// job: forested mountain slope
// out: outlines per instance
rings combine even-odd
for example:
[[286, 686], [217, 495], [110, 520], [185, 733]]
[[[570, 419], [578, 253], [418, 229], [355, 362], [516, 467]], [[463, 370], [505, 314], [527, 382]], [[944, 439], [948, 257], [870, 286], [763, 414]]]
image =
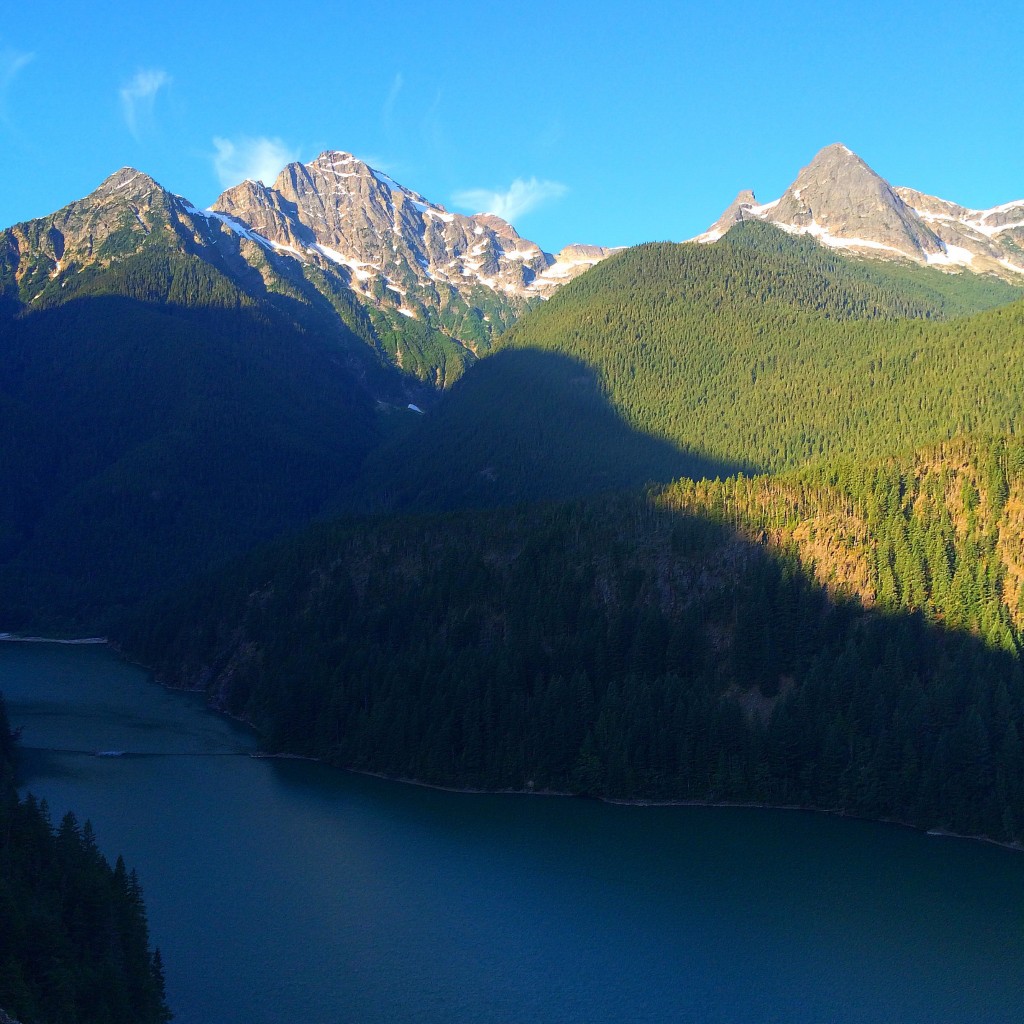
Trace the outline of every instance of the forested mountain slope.
[[967, 431], [1009, 429], [1021, 414], [1020, 352], [1024, 342], [1024, 303], [978, 312], [1020, 297], [1021, 292], [996, 279], [850, 259], [764, 224], [740, 224], [713, 246], [657, 244], [637, 247], [598, 266], [506, 333], [501, 342], [509, 347], [551, 350], [580, 359], [595, 369], [610, 400], [636, 429], [712, 456], [773, 470], [799, 465], [822, 454], [848, 453], [869, 458], [882, 452], [904, 450]]
[[604, 395], [598, 375], [586, 361], [553, 351], [508, 348], [479, 361], [413, 429], [400, 433], [371, 453], [352, 487], [351, 507], [381, 511], [465, 508], [550, 500], [562, 500], [606, 491], [639, 488], [653, 480], [726, 475], [749, 466], [710, 458], [634, 428]]
[[835, 809], [1010, 840], [1024, 838], [1024, 681], [1019, 660], [1024, 449], [1013, 440], [935, 448], [909, 460], [823, 474], [676, 484], [641, 497], [602, 498], [583, 503], [343, 522], [316, 529], [240, 563], [233, 572], [187, 590], [122, 629], [125, 648], [171, 683], [205, 689], [215, 703], [257, 724], [271, 748], [313, 755], [341, 765], [446, 785], [565, 790], [619, 798], [760, 801]]
[[[339, 231], [321, 243], [291, 198], [250, 183], [214, 212], [201, 210], [131, 167], [116, 172], [89, 195], [51, 214], [0, 232], [0, 626], [101, 630], [110, 611], [185, 580], [189, 575], [258, 541], [297, 527], [335, 506], [369, 452], [459, 377], [496, 330], [604, 254], [600, 251], [549, 256], [497, 218], [453, 216], [363, 165], [346, 177], [327, 159], [313, 169], [293, 164], [290, 179], [308, 173], [300, 203], [307, 218], [329, 209]], [[363, 271], [383, 228], [404, 246], [389, 264]], [[429, 276], [447, 265], [448, 248], [466, 263], [452, 284]], [[551, 272], [543, 288], [526, 287], [541, 271]], [[504, 261], [501, 281], [491, 279], [490, 262]], [[254, 216], [271, 239], [238, 218]], [[430, 274], [416, 262], [429, 251]], [[331, 246], [344, 244], [358, 247], [346, 255]], [[505, 293], [515, 280], [526, 290]]]
[[514, 321], [520, 313], [605, 257], [609, 251], [598, 246], [569, 246], [556, 255], [546, 253], [494, 213], [466, 216], [446, 210], [348, 153], [329, 150], [310, 163], [289, 163], [270, 187], [248, 180], [226, 191], [210, 210], [232, 230], [242, 231], [288, 259], [293, 273], [299, 273], [318, 289], [343, 287], [364, 310], [369, 336], [397, 366], [438, 388], [453, 383], [472, 354], [488, 350], [492, 336]]
[[[976, 430], [1006, 431], [1020, 420], [1023, 394], [1024, 305], [1020, 290], [994, 278], [852, 259], [760, 223], [738, 225], [714, 246], [651, 244], [614, 255], [526, 315], [498, 340], [498, 353], [480, 361], [414, 433], [393, 439], [370, 459], [356, 485], [364, 507], [433, 509], [559, 498], [683, 475], [725, 475], [738, 469], [775, 471], [839, 453], [869, 458]], [[637, 459], [622, 440], [640, 437], [672, 458]], [[607, 403], [599, 421], [591, 413]]]
[[888, 612], [913, 611], [946, 628], [966, 630], [983, 638], [989, 646], [1017, 653], [1024, 634], [1024, 443], [1018, 438], [955, 439], [904, 457], [864, 463], [845, 460], [775, 477], [735, 478], [722, 481], [677, 481], [658, 494], [665, 506], [733, 526], [751, 539], [796, 551], [819, 583], [834, 593], [852, 594], [866, 606]]
[[0, 316], [0, 425], [4, 438], [0, 493], [0, 606], [5, 628], [17, 628], [39, 616], [89, 622], [98, 609], [124, 603], [187, 578], [189, 574], [262, 538], [309, 521], [353, 474], [379, 434], [375, 404], [360, 378], [366, 371], [337, 335], [324, 335], [242, 292], [216, 268], [188, 257], [153, 231], [142, 248], [118, 261], [116, 266], [78, 281], [73, 295], [28, 311], [14, 309]]

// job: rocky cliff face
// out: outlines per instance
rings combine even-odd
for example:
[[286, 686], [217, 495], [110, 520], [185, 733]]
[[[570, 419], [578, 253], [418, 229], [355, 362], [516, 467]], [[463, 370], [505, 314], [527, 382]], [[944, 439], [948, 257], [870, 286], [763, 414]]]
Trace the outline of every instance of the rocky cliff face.
[[969, 269], [1017, 280], [1024, 274], [1024, 199], [984, 211], [977, 211], [906, 188], [894, 188], [845, 146], [836, 143], [821, 150], [779, 199], [759, 205], [751, 191], [741, 192], [718, 221], [695, 241], [708, 243], [719, 239], [734, 223], [746, 219], [764, 220], [794, 234], [809, 234], [824, 245], [878, 258], [900, 259], [951, 269]]
[[395, 305], [407, 316], [426, 319], [455, 295], [471, 305], [479, 300], [481, 287], [508, 302], [548, 297], [561, 285], [606, 256], [609, 250], [598, 247], [571, 246], [557, 255], [546, 253], [500, 218], [489, 214], [466, 216], [446, 210], [347, 153], [330, 150], [308, 164], [292, 163], [282, 171], [272, 188], [248, 181], [224, 193], [210, 210], [256, 232], [276, 246], [290, 249], [297, 257], [326, 267], [342, 268], [349, 286], [378, 305]]
[[611, 251], [595, 246], [572, 246], [552, 256], [494, 214], [467, 216], [449, 212], [346, 153], [331, 151], [309, 164], [289, 164], [271, 187], [248, 180], [228, 190], [205, 212], [131, 167], [117, 171], [88, 196], [48, 216], [0, 232], [0, 297], [29, 307], [61, 301], [73, 294], [81, 270], [103, 271], [155, 244], [210, 262], [256, 299], [286, 295], [357, 332], [378, 354], [423, 382], [441, 388], [457, 378], [465, 365], [524, 310], [605, 257]]
[[148, 176], [128, 166], [108, 177], [94, 192], [46, 217], [12, 226], [0, 233], [0, 291], [32, 308], [41, 299], [50, 302], [59, 299], [64, 289], [74, 293], [79, 273], [88, 269], [94, 272], [105, 270], [150, 246], [158, 245], [214, 264], [234, 279], [252, 278], [251, 250], [261, 248], [250, 233], [231, 228], [177, 195], [173, 195]]
[[150, 178], [130, 168], [124, 168], [107, 178], [90, 196], [70, 204], [50, 216], [15, 225], [1, 233], [0, 240], [8, 286], [12, 281], [18, 285], [24, 301], [33, 302], [48, 281], [95, 264], [108, 264], [123, 254], [136, 250], [157, 227], [179, 222], [185, 208]]

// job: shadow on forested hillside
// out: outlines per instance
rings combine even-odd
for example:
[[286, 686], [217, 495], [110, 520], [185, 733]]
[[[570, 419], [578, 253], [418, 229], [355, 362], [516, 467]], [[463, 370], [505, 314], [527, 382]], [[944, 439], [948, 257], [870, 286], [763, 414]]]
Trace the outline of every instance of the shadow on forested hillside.
[[617, 496], [564, 504], [372, 519], [320, 525], [146, 610], [117, 634], [128, 652], [172, 685], [204, 688], [221, 706], [258, 726], [269, 749], [319, 757], [341, 766], [452, 787], [572, 792], [617, 799], [747, 802], [813, 807], [1008, 840], [1024, 839], [1024, 680], [1017, 654], [988, 646], [968, 628], [951, 630], [919, 613], [873, 611], [818, 584], [793, 550], [643, 496]]
[[753, 472], [754, 466], [717, 460], [634, 429], [609, 401], [594, 370], [577, 358], [538, 349], [507, 349], [480, 361], [426, 417], [420, 428], [372, 453], [356, 485], [350, 508], [395, 511], [417, 511], [504, 505], [530, 501], [564, 500], [607, 491], [631, 489], [679, 478], [725, 477], [740, 471]]
[[16, 629], [38, 622], [94, 623], [104, 610], [180, 584], [192, 574], [279, 532], [306, 524], [334, 498], [378, 439], [374, 403], [361, 382], [362, 370], [352, 347], [303, 329], [267, 308], [232, 305], [192, 306], [101, 295], [0, 319], [0, 433], [4, 439], [0, 482], [0, 629]]

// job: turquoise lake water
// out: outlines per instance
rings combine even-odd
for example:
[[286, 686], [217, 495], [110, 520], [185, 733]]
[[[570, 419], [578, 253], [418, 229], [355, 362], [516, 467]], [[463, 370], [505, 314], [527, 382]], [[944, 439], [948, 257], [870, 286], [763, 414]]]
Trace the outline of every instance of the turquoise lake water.
[[[1015, 1022], [1024, 1020], [1024, 855], [979, 843], [926, 836], [908, 829], [807, 813], [745, 809], [619, 807], [578, 799], [446, 793], [361, 777], [305, 761], [252, 758], [259, 744], [250, 731], [206, 710], [197, 697], [167, 692], [105, 648], [0, 642], [0, 683], [13, 725], [23, 727], [23, 786], [49, 801], [55, 821], [69, 808], [94, 824], [102, 850], [137, 867], [144, 889], [153, 938], [165, 957], [169, 996], [178, 1024], [412, 1024], [510, 1024], [514, 1022], [692, 1022], [696, 1024], [821, 1024], [825, 1022]], [[124, 751], [123, 757], [95, 757], [96, 751]]]

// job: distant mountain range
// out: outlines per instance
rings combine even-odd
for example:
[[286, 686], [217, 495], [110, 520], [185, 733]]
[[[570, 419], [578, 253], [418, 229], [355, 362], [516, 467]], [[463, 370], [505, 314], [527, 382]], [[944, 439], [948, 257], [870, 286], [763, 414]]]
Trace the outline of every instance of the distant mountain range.
[[[135, 169], [120, 169], [84, 199], [0, 233], [0, 435], [5, 439], [0, 505], [0, 588], [9, 595], [5, 624], [38, 621], [41, 608], [99, 624], [102, 611], [181, 580], [255, 543], [338, 510], [441, 509], [565, 498], [667, 479], [796, 466], [810, 455], [872, 447], [880, 432], [907, 445], [977, 426], [1000, 430], [1016, 420], [1015, 375], [1005, 370], [1002, 342], [987, 343], [993, 363], [961, 367], [962, 334], [940, 330], [922, 351], [915, 330], [895, 321], [956, 318], [1010, 301], [1020, 290], [996, 276], [966, 271], [902, 199], [846, 149], [830, 146], [774, 207], [782, 231], [740, 206], [719, 228], [745, 222], [718, 245], [645, 246], [611, 256], [601, 247], [571, 247], [553, 257], [492, 214], [455, 215], [342, 151], [287, 166], [272, 187], [244, 181], [203, 211]], [[1017, 205], [975, 218], [1012, 255]], [[853, 238], [856, 256], [900, 255], [899, 263], [853, 258], [813, 243]], [[505, 353], [452, 390], [501, 334]], [[990, 266], [1019, 284], [1024, 280], [990, 256], [973, 258], [969, 270]], [[851, 406], [810, 399], [822, 386], [850, 396]], [[930, 266], [911, 266], [914, 238]], [[865, 321], [854, 347], [845, 321]], [[985, 339], [999, 334], [994, 320], [982, 324]], [[977, 386], [991, 390], [983, 408], [975, 398]]]
[[821, 150], [780, 198], [760, 205], [751, 190], [741, 191], [719, 219], [694, 241], [708, 243], [719, 240], [737, 221], [760, 220], [772, 223], [790, 233], [810, 235], [823, 245], [878, 259], [900, 259], [952, 270], [966, 269], [1019, 281], [1024, 272], [1024, 198], [985, 210], [972, 210], [909, 188], [893, 187], [844, 145], [836, 143]]
[[386, 360], [432, 386], [445, 387], [523, 311], [608, 255], [611, 249], [577, 244], [551, 256], [495, 214], [463, 215], [447, 211], [347, 153], [328, 151], [309, 164], [291, 163], [271, 186], [248, 180], [226, 191], [208, 211], [168, 191], [147, 175], [127, 166], [109, 177], [94, 192], [46, 217], [16, 225], [0, 234], [0, 273], [8, 297], [31, 309], [62, 301], [75, 292], [78, 275], [102, 272], [140, 249], [155, 228], [166, 224], [177, 237], [176, 248], [213, 265], [253, 297], [289, 294], [307, 305], [319, 305], [352, 328]]
[[297, 257], [348, 269], [351, 286], [366, 297], [389, 298], [406, 317], [423, 316], [440, 301], [439, 291], [449, 288], [471, 303], [481, 287], [506, 296], [524, 299], [549, 296], [561, 285], [609, 254], [600, 246], [570, 246], [553, 256], [519, 235], [512, 226], [495, 214], [462, 215], [448, 211], [348, 153], [330, 150], [308, 164], [289, 163], [271, 187], [249, 180], [223, 193], [210, 209], [212, 214]]
[[[546, 298], [615, 251], [598, 245], [571, 245], [553, 256], [492, 213], [465, 215], [450, 212], [345, 151], [326, 151], [310, 163], [290, 163], [271, 186], [249, 179], [227, 190], [205, 211], [131, 167], [115, 172], [92, 193], [50, 215], [16, 225], [0, 233], [0, 294], [27, 310], [63, 302], [78, 290], [82, 273], [91, 279], [140, 249], [156, 227], [166, 225], [177, 238], [177, 249], [210, 264], [255, 298], [308, 307], [354, 331], [379, 358], [434, 388], [446, 387], [534, 302]], [[979, 212], [908, 188], [894, 188], [845, 146], [836, 143], [820, 151], [779, 199], [759, 205], [751, 191], [741, 192], [718, 220], [694, 241], [714, 242], [741, 220], [761, 220], [855, 255], [919, 263], [951, 271], [968, 270], [1019, 282], [1024, 275], [1024, 199]]]
[[261, 727], [270, 748], [329, 758], [338, 764], [451, 786], [560, 790], [621, 798], [762, 802], [830, 808], [1018, 842], [1024, 839], [1024, 550], [1024, 397], [1024, 202], [976, 212], [889, 185], [843, 146], [820, 152], [781, 199], [762, 206], [745, 193], [698, 244], [648, 243], [614, 255], [595, 247], [547, 254], [496, 217], [454, 215], [343, 152], [288, 166], [272, 187], [246, 181], [204, 211], [131, 168], [117, 172], [86, 198], [0, 235], [0, 629], [106, 632], [135, 657]]

